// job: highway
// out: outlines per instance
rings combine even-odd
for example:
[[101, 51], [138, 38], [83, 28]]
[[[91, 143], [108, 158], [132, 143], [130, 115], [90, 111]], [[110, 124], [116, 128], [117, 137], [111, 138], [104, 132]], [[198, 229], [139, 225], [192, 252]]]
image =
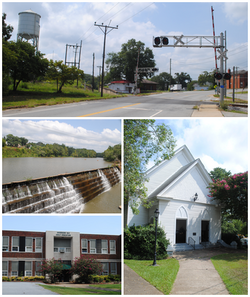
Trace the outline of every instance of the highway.
[[131, 96], [119, 98], [89, 101], [85, 101], [78, 103], [54, 105], [55, 106], [44, 106], [33, 108], [16, 108], [3, 111], [3, 117], [14, 117], [18, 118], [25, 117], [86, 117], [92, 117], [127, 118], [143, 118], [172, 117], [191, 117], [193, 112], [193, 107], [202, 104], [211, 104], [213, 103], [208, 101], [213, 98], [214, 91], [186, 91], [182, 92], [174, 92], [141, 96]]

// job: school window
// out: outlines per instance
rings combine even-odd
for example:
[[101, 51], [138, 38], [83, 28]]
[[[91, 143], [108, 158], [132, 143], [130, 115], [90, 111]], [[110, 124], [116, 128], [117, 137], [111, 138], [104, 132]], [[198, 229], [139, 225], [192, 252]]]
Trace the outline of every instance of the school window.
[[109, 275], [109, 263], [102, 263], [103, 269], [102, 275]]
[[108, 240], [102, 240], [101, 243], [102, 247], [101, 252], [103, 254], [107, 254], [108, 252]]
[[2, 276], [8, 276], [8, 261], [2, 261]]
[[96, 253], [96, 240], [95, 239], [91, 239], [90, 242], [90, 253]]
[[116, 275], [117, 273], [117, 263], [110, 262], [112, 263], [110, 263], [111, 265], [111, 274]]
[[42, 252], [42, 238], [35, 238], [35, 251], [38, 252]]
[[38, 261], [36, 261], [35, 264], [35, 275], [38, 276], [42, 276], [42, 272], [40, 270], [42, 262]]
[[32, 247], [33, 239], [32, 237], [26, 237], [25, 240], [25, 251], [28, 252], [32, 252], [33, 250], [33, 245]]
[[86, 239], [81, 239], [81, 245], [82, 247], [81, 252], [84, 253], [88, 253], [88, 240]]
[[71, 239], [59, 238], [54, 238], [54, 252], [64, 253], [67, 252], [65, 253], [70, 253], [71, 251]]
[[30, 261], [25, 261], [25, 276], [32, 276], [32, 262]]
[[19, 251], [19, 237], [17, 236], [13, 236], [12, 239], [12, 251]]
[[9, 237], [7, 236], [3, 236], [2, 239], [2, 251], [9, 251]]
[[18, 263], [19, 265], [18, 261], [12, 261], [11, 276], [18, 276]]
[[110, 254], [116, 254], [116, 241], [114, 240], [110, 240]]

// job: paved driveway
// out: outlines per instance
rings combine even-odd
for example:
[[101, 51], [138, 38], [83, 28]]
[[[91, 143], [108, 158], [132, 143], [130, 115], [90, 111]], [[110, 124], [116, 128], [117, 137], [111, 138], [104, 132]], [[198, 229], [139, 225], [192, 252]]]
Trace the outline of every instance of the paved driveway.
[[38, 285], [42, 283], [36, 282], [2, 282], [2, 294], [5, 295], [60, 295], [49, 290], [44, 289], [44, 288]]

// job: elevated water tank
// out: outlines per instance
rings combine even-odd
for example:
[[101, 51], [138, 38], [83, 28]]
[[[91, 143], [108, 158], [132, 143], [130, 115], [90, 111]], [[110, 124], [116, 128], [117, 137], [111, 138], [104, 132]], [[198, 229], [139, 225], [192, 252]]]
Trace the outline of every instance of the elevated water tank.
[[22, 40], [24, 39], [28, 41], [31, 40], [38, 51], [39, 36], [40, 30], [40, 22], [41, 16], [31, 10], [26, 10], [28, 11], [21, 12], [17, 15], [19, 15], [18, 29], [17, 38]]

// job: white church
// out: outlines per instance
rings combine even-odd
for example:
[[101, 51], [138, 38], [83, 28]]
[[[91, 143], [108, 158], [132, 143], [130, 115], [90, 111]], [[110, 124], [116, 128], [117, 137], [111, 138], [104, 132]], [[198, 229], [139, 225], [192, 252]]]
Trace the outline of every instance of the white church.
[[157, 208], [159, 212], [158, 224], [164, 229], [167, 238], [170, 242], [170, 249], [177, 250], [186, 250], [201, 247], [200, 243], [205, 243], [214, 244], [221, 239], [221, 210], [219, 205], [209, 197], [209, 191], [208, 186], [212, 181], [208, 173], [200, 159], [195, 159], [185, 145], [176, 151], [173, 157], [169, 160], [163, 160], [160, 164], [153, 167], [146, 172], [146, 177], [149, 181], [145, 184], [148, 189], [148, 194], [147, 199], [153, 202], [152, 206], [148, 209], [141, 205], [139, 208], [139, 215], [134, 215], [130, 207], [128, 207], [127, 220], [127, 224], [129, 227], [133, 225], [145, 225], [154, 222], [154, 213]]

